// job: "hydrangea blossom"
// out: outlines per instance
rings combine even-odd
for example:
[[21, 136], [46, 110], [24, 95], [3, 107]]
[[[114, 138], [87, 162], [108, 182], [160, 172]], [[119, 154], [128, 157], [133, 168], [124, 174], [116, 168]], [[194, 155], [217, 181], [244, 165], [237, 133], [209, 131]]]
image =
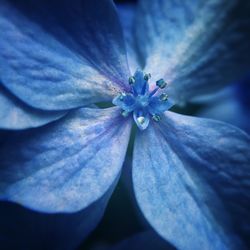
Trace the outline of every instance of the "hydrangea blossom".
[[[237, 235], [247, 235], [249, 228], [249, 187], [250, 137], [237, 128], [227, 124], [213, 120], [185, 116], [168, 111], [173, 105], [182, 104], [193, 98], [216, 90], [245, 73], [249, 68], [249, 16], [250, 4], [246, 1], [211, 0], [207, 1], [198, 0], [188, 4], [177, 1], [141, 0], [136, 15], [133, 33], [126, 29], [127, 46], [125, 42], [114, 4], [108, 0], [78, 0], [74, 1], [40, 0], [14, 1], [1, 0], [0, 5], [0, 49], [1, 109], [0, 128], [11, 129], [37, 128], [13, 133], [3, 145], [0, 154], [0, 200], [16, 203], [40, 213], [78, 215], [73, 218], [80, 224], [74, 234], [85, 236], [95, 227], [102, 214], [107, 201], [118, 179], [125, 156], [132, 124], [136, 123], [138, 128], [134, 144], [133, 163], [133, 184], [137, 201], [146, 219], [161, 236], [179, 249], [244, 249], [244, 243]], [[91, 105], [105, 101], [113, 102], [116, 107], [101, 109]], [[66, 235], [71, 231], [57, 227]]]

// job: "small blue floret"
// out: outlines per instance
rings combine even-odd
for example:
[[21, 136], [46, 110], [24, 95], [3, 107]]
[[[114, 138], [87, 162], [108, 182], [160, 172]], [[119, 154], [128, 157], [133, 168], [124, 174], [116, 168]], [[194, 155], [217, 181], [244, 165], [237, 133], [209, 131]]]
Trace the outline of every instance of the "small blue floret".
[[122, 109], [121, 113], [123, 117], [128, 117], [132, 113], [135, 122], [140, 130], [143, 130], [147, 128], [151, 119], [156, 122], [160, 122], [161, 118], [160, 114], [172, 107], [174, 105], [168, 100], [168, 96], [165, 92], [158, 96], [156, 94], [159, 89], [165, 88], [167, 84], [162, 78], [156, 82], [156, 86], [154, 90], [150, 92], [149, 89], [149, 84], [148, 82], [151, 77], [151, 74], [144, 74], [141, 70], [137, 70], [133, 76], [129, 77], [129, 83], [132, 87], [131, 92], [127, 93], [121, 93], [113, 99], [113, 104], [120, 107]]

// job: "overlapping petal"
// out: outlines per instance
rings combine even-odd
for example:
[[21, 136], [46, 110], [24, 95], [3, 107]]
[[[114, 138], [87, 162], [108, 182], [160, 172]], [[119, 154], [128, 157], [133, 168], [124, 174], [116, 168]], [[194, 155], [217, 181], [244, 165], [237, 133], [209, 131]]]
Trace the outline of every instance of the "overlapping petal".
[[249, 167], [250, 155], [250, 137], [240, 130], [227, 124], [211, 120], [189, 117], [167, 112], [165, 119], [144, 131], [138, 135], [135, 142], [133, 168], [133, 180], [137, 200], [145, 216], [158, 233], [175, 245], [179, 249], [240, 249], [244, 246], [235, 235], [246, 236], [250, 219], [249, 215], [250, 201], [249, 193], [250, 187], [250, 171]]
[[11, 250], [16, 249], [57, 250], [63, 250], [76, 249], [81, 242], [83, 240], [89, 235], [99, 222], [103, 214], [108, 201], [116, 183], [114, 183], [103, 195], [103, 196], [86, 208], [74, 213], [52, 213], [54, 214], [43, 213], [28, 209], [14, 203], [1, 201], [0, 206], [1, 219], [0, 222], [0, 239], [1, 249]]
[[135, 3], [131, 3], [129, 4], [117, 4], [117, 9], [123, 30], [125, 41], [127, 53], [128, 58], [129, 66], [131, 73], [134, 73], [138, 68], [142, 68], [142, 59], [138, 57], [138, 52], [137, 54], [136, 49], [135, 42], [133, 33], [134, 31], [134, 23], [136, 15], [136, 9], [137, 4]]
[[0, 85], [0, 129], [9, 129], [13, 130], [22, 129], [32, 128], [41, 126], [58, 119], [65, 115], [67, 112], [59, 111], [61, 112], [55, 111], [44, 111], [33, 108], [20, 101], [7, 90]]
[[59, 121], [43, 128], [32, 131], [26, 131], [18, 133], [12, 135], [5, 144], [1, 145], [0, 162], [0, 198], [3, 200], [12, 201], [35, 210], [45, 212], [74, 212], [86, 207], [100, 198], [116, 180], [119, 175], [126, 151], [130, 130], [130, 120], [121, 117], [118, 108], [111, 108], [109, 109], [82, 109], [71, 113]]
[[204, 117], [219, 120], [230, 123], [240, 128], [249, 133], [250, 133], [250, 103], [249, 99], [250, 95], [250, 84], [249, 86], [250, 81], [245, 81], [247, 82], [238, 83], [234, 85], [228, 87], [220, 91], [215, 95], [211, 95], [207, 101], [205, 107], [197, 114], [201, 117]]
[[236, 80], [249, 70], [250, 66], [249, 50], [250, 28], [250, 19], [249, 17], [250, 5], [249, 1], [239, 0], [212, 0], [208, 1], [198, 0], [191, 3], [185, 3], [175, 0], [168, 1], [160, 0], [153, 1], [147, 0], [141, 0], [137, 16], [135, 36], [136, 45], [140, 57], [144, 57], [145, 71], [150, 72], [155, 80], [164, 77], [170, 84], [169, 92], [173, 96], [180, 102], [186, 101], [198, 95], [206, 94], [219, 88], [226, 84]]
[[47, 110], [57, 110], [77, 107], [104, 100], [111, 100], [119, 89], [126, 89], [127, 79], [129, 75], [128, 70], [125, 47], [122, 33], [114, 5], [111, 0], [95, 1], [81, 0], [73, 1], [65, 0], [61, 1], [57, 0], [36, 1], [32, 0], [25, 1], [3, 0], [0, 4], [0, 30], [1, 34], [0, 45], [0, 78], [5, 86], [13, 93], [25, 102], [35, 107]]

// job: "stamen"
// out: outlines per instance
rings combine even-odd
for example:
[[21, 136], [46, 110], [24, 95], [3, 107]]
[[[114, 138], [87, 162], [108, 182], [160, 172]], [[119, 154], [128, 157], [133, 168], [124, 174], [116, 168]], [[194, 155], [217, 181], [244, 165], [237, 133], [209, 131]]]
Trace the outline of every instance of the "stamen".
[[122, 102], [124, 99], [125, 96], [126, 98], [126, 94], [125, 93], [121, 93], [119, 97], [119, 98]]
[[133, 85], [135, 83], [135, 79], [132, 75], [131, 78], [130, 76], [128, 80], [130, 85]]
[[151, 74], [149, 73], [144, 75], [144, 79], [147, 81], [151, 78]]
[[124, 109], [121, 113], [122, 116], [124, 117], [128, 117], [130, 112], [129, 112], [125, 110]]
[[167, 101], [168, 97], [169, 96], [165, 93], [164, 93], [160, 95], [160, 100], [163, 101]]
[[152, 117], [152, 118], [155, 122], [159, 122], [161, 119], [162, 118], [158, 115], [154, 114]]
[[163, 78], [156, 81], [154, 89], [150, 91], [149, 84], [149, 80], [151, 77], [151, 73], [145, 73], [141, 70], [137, 70], [134, 75], [130, 76], [128, 80], [129, 84], [133, 86], [130, 87], [130, 91], [126, 92], [121, 92], [113, 99], [112, 103], [120, 108], [122, 116], [126, 118], [132, 115], [133, 119], [137, 126], [141, 130], [145, 130], [149, 126], [151, 118], [154, 122], [158, 122], [162, 119], [161, 114], [172, 107], [173, 105], [172, 101], [168, 99], [167, 91], [162, 91], [167, 85]]
[[159, 89], [159, 87], [155, 88], [149, 95], [149, 98], [153, 96]]
[[143, 124], [145, 123], [145, 117], [141, 116], [140, 115], [137, 119], [138, 123], [142, 125]]
[[144, 81], [145, 79], [141, 92], [142, 95], [143, 93], [143, 96], [146, 92], [148, 84], [148, 80], [151, 78], [151, 74], [149, 72], [148, 74], [144, 74]]
[[156, 85], [160, 88], [162, 89], [166, 87], [167, 83], [163, 80], [165, 79], [158, 79], [160, 80], [156, 81]]

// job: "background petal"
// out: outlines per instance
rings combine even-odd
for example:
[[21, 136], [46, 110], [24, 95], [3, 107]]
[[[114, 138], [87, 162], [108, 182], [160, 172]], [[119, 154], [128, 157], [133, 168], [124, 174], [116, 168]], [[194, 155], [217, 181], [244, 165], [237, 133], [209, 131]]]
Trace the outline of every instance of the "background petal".
[[0, 82], [0, 129], [12, 129], [10, 130], [23, 129], [32, 128], [36, 127], [41, 126], [50, 122], [56, 120], [65, 115], [66, 112], [60, 111], [61, 112], [53, 111], [44, 111], [29, 107], [29, 106], [19, 100], [9, 92], [9, 91], [2, 87]]
[[124, 119], [120, 114], [118, 108], [111, 108], [106, 110], [94, 109], [83, 109], [70, 113], [66, 117], [55, 123], [39, 129], [26, 131], [18, 133], [14, 133], [1, 145], [0, 156], [0, 199], [14, 202], [41, 212], [74, 212], [86, 207], [101, 197], [117, 179], [125, 156], [130, 130], [130, 120]]
[[194, 1], [190, 4], [175, 0], [170, 1], [158, 0], [154, 1], [146, 0], [141, 0], [137, 15], [135, 37], [139, 55], [144, 57], [145, 71], [151, 73], [154, 81], [164, 77], [166, 81], [170, 83], [169, 93], [173, 96], [180, 102], [186, 101], [196, 96], [213, 91], [234, 80], [237, 80], [250, 69], [250, 58], [248, 54], [250, 46], [248, 42], [250, 38], [250, 16], [249, 18], [250, 4], [248, 1], [240, 0], [214, 0], [208, 1], [198, 0]]
[[130, 2], [132, 3], [121, 4], [117, 4], [117, 9], [120, 21], [123, 29], [125, 41], [127, 52], [128, 61], [131, 74], [135, 74], [134, 73], [138, 68], [142, 69], [142, 59], [138, 57], [138, 53], [136, 51], [134, 36], [133, 34], [134, 30], [134, 25], [136, 14], [136, 9], [137, 4]]
[[250, 134], [250, 78], [248, 81], [244, 81], [230, 86], [219, 91], [217, 95], [211, 95], [203, 107], [198, 114], [198, 116], [208, 118], [219, 120], [230, 123], [242, 129]]
[[1, 248], [6, 250], [23, 249], [52, 250], [50, 249], [63, 250], [76, 249], [80, 242], [88, 236], [96, 226], [102, 217], [107, 203], [115, 185], [115, 182], [103, 195], [103, 196], [86, 208], [74, 213], [58, 213], [50, 214], [33, 211], [16, 204], [8, 202], [0, 201], [0, 211], [1, 215], [0, 226], [0, 240]]
[[159, 234], [169, 241], [179, 249], [240, 249], [244, 247], [236, 236], [238, 234], [248, 236], [247, 228], [249, 224], [249, 213], [250, 199], [249, 195], [250, 181], [249, 171], [250, 155], [249, 149], [250, 145], [250, 138], [239, 129], [223, 123], [210, 120], [189, 117], [176, 114], [166, 111], [166, 118], [159, 123], [151, 126], [145, 131], [137, 136], [134, 149], [133, 174], [133, 180], [137, 200], [146, 218]]
[[124, 41], [116, 11], [112, 1], [107, 0], [99, 1], [78, 0], [74, 1], [65, 0], [61, 1], [57, 0], [29, 0], [25, 1], [3, 0], [0, 4], [0, 30], [1, 34], [0, 47], [0, 78], [5, 86], [18, 97], [32, 106], [39, 108], [53, 110], [72, 108], [99, 101], [111, 100], [120, 88], [126, 88], [127, 80], [129, 76]]

